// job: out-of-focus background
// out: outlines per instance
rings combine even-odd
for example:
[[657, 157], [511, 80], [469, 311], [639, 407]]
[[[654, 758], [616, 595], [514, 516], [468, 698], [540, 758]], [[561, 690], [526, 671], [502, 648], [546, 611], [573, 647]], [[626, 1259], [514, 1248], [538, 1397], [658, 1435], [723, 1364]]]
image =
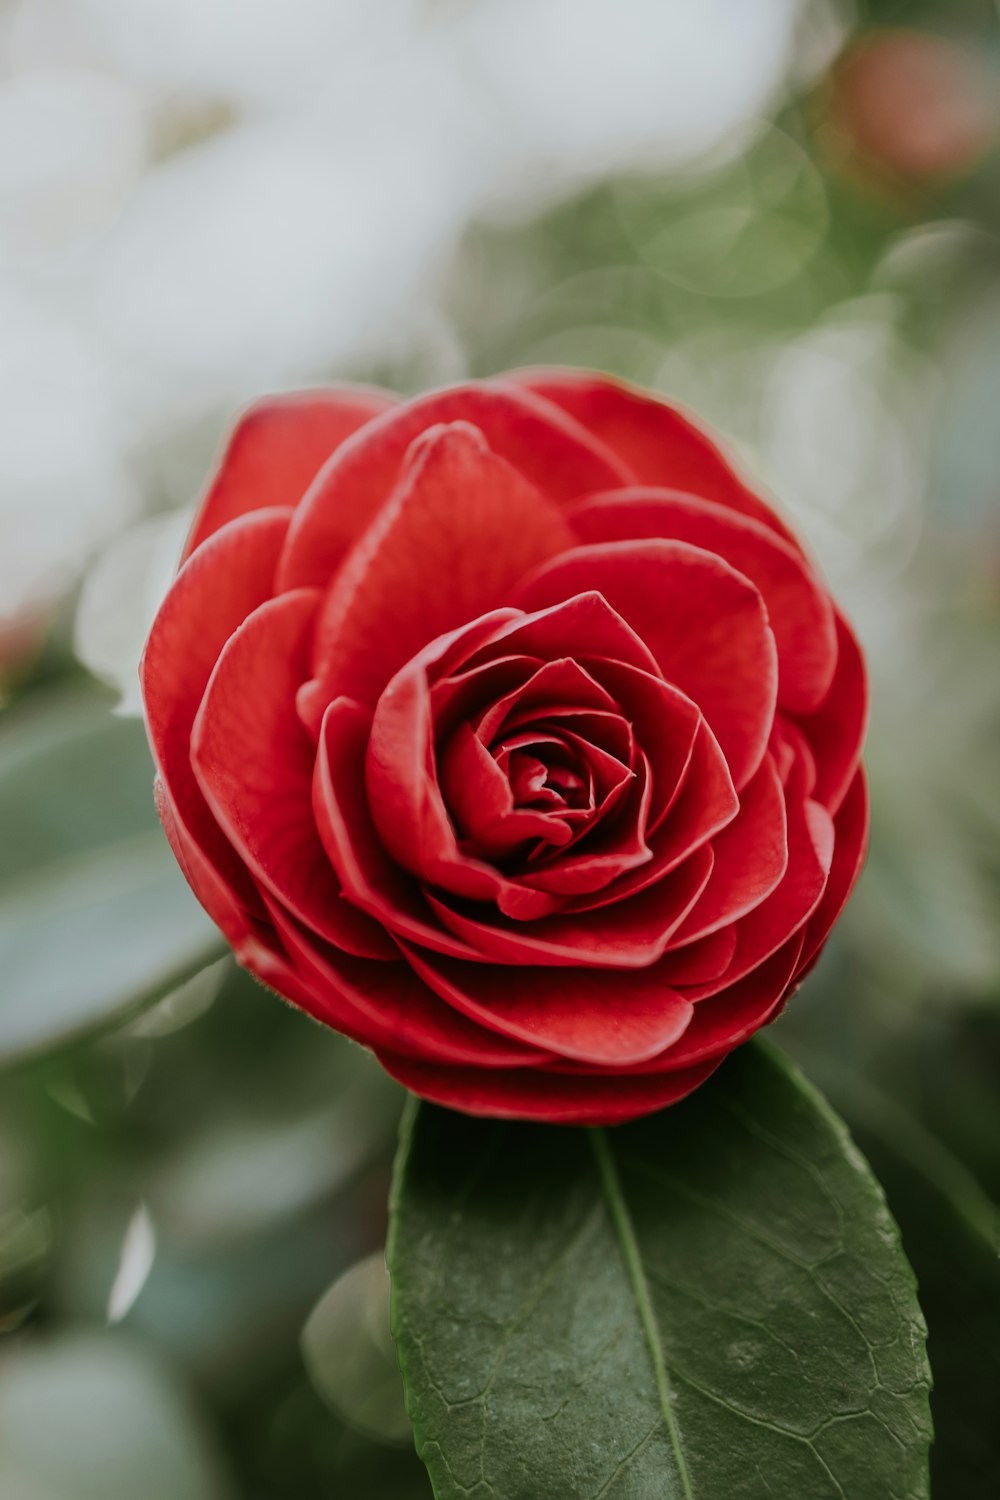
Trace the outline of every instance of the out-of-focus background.
[[136, 657], [213, 454], [238, 408], [260, 393], [337, 379], [372, 380], [406, 392], [529, 363], [588, 364], [643, 382], [687, 404], [729, 436], [749, 472], [788, 509], [860, 630], [872, 672], [873, 847], [866, 875], [824, 960], [777, 1030], [845, 1114], [883, 1181], [920, 1281], [935, 1374], [934, 1500], [987, 1500], [1000, 1473], [1000, 1288], [994, 1203], [1000, 1194], [1000, 662], [1000, 25], [993, 0], [378, 0], [0, 0], [0, 1291], [0, 1491], [6, 1500], [295, 1500], [429, 1495], [409, 1441], [387, 1333], [381, 1247], [399, 1092], [362, 1053], [279, 1003], [233, 969], [188, 897], [156, 827], [136, 690]]

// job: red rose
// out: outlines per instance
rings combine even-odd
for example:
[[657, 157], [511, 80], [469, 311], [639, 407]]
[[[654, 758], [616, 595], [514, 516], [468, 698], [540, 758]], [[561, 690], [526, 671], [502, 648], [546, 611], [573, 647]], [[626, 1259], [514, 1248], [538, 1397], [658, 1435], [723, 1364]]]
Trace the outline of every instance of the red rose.
[[868, 823], [860, 752], [866, 712], [865, 674], [857, 644], [793, 535], [699, 431], [664, 403], [600, 377], [559, 371], [511, 375], [403, 402], [367, 389], [311, 393], [262, 402], [239, 423], [197, 518], [184, 561], [146, 643], [142, 680], [164, 826], [189, 882], [248, 970], [311, 1014], [374, 1050], [388, 1071], [417, 1093], [471, 1113], [593, 1123], [619, 1122], [681, 1098], [777, 1011], [814, 961], [859, 872]]

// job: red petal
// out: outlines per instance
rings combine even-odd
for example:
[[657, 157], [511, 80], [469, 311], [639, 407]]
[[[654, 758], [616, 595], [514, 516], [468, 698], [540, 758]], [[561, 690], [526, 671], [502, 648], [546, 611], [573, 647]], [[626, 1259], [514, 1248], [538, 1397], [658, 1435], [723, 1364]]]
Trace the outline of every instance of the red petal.
[[690, 758], [677, 795], [656, 832], [655, 847], [659, 868], [671, 869], [693, 850], [722, 831], [737, 816], [740, 801], [719, 744], [708, 725], [702, 720], [697, 729]]
[[491, 959], [511, 965], [588, 966], [630, 969], [645, 968], [659, 958], [706, 886], [714, 859], [708, 848], [697, 851], [684, 865], [649, 890], [580, 916], [564, 913], [519, 926], [499, 918], [492, 922], [481, 920], [427, 893], [427, 901], [447, 929], [474, 950], [466, 956]]
[[482, 431], [491, 450], [517, 469], [528, 482], [556, 503], [566, 503], [588, 492], [630, 482], [631, 471], [559, 409], [504, 381], [490, 381], [444, 390], [398, 405], [345, 445], [320, 476], [297, 514], [279, 574], [279, 587], [326, 586], [353, 543], [377, 513], [394, 488], [403, 459], [412, 442], [430, 428], [443, 423], [468, 422]]
[[828, 813], [818, 804], [802, 797], [797, 788], [785, 799], [788, 822], [788, 867], [779, 884], [768, 898], [736, 924], [737, 946], [730, 968], [718, 979], [684, 992], [689, 998], [698, 1001], [737, 981], [769, 957], [801, 928], [819, 904], [827, 883], [834, 851], [834, 827]]
[[528, 807], [516, 808], [508, 779], [486, 747], [466, 723], [457, 728], [439, 759], [442, 792], [460, 837], [496, 858], [505, 857], [520, 845], [538, 838], [565, 843], [572, 837], [572, 830], [551, 812]]
[[317, 727], [326, 704], [338, 695], [373, 704], [395, 671], [428, 642], [504, 602], [504, 595], [524, 574], [570, 545], [573, 536], [559, 512], [507, 463], [490, 452], [480, 432], [465, 423], [430, 429], [409, 450], [400, 484], [345, 561], [325, 599], [319, 619], [314, 652], [316, 679], [300, 698], [300, 708]]
[[763, 602], [756, 588], [721, 559], [681, 542], [642, 540], [578, 548], [543, 566], [519, 591], [514, 602], [534, 610], [588, 588], [596, 590], [628, 621], [655, 656], [664, 677], [697, 704], [722, 747], [738, 791], [761, 763], [773, 722], [777, 687], [777, 653]]
[[301, 921], [334, 944], [370, 957], [395, 957], [395, 950], [378, 927], [345, 902], [316, 830], [311, 803], [311, 783], [315, 750], [294, 713], [295, 693], [306, 666], [318, 597], [316, 591], [302, 590], [271, 600], [256, 610], [232, 636], [220, 656], [205, 693], [192, 733], [192, 758], [198, 780], [216, 818], [253, 873]]
[[695, 1005], [691, 1022], [677, 1043], [658, 1056], [627, 1070], [631, 1081], [645, 1074], [668, 1074], [675, 1068], [686, 1069], [718, 1061], [751, 1036], [778, 1013], [795, 973], [803, 940], [799, 933], [767, 961], [731, 987]]
[[802, 978], [812, 968], [833, 926], [839, 917], [860, 875], [867, 851], [868, 833], [868, 801], [867, 784], [863, 770], [858, 769], [834, 819], [834, 855], [822, 900], [808, 922], [798, 978]]
[[418, 974], [456, 1010], [503, 1035], [567, 1057], [611, 1068], [648, 1059], [676, 1041], [689, 1023], [693, 1010], [649, 970], [626, 973], [608, 970], [519, 968], [515, 974], [489, 965], [458, 963], [408, 949], [408, 956]]
[[[657, 677], [661, 675], [655, 657], [622, 616], [611, 607], [601, 593], [588, 588], [574, 596], [560, 599], [552, 605], [528, 615], [517, 614], [500, 627], [491, 639], [469, 652], [462, 664], [462, 671], [469, 671], [498, 655], [507, 656], [515, 654], [547, 660], [557, 657], [570, 657], [587, 666], [591, 659], [623, 662]], [[449, 671], [458, 671], [457, 666], [451, 665]]]
[[737, 514], [716, 503], [665, 490], [633, 489], [588, 499], [573, 509], [570, 518], [582, 541], [589, 543], [656, 537], [682, 541], [719, 555], [760, 589], [777, 642], [779, 666], [778, 701], [791, 712], [807, 713], [818, 707], [830, 687], [837, 658], [836, 633], [832, 603], [800, 552], [763, 523]]
[[731, 926], [719, 930], [696, 943], [672, 950], [660, 960], [656, 970], [669, 986], [687, 986], [705, 983], [718, 977], [729, 967], [737, 946], [737, 927]]
[[593, 665], [592, 670], [602, 685], [612, 693], [633, 726], [636, 741], [650, 762], [652, 793], [649, 812], [649, 828], [655, 829], [671, 807], [686, 778], [702, 719], [697, 706], [674, 686], [648, 673], [619, 662], [606, 661]]
[[815, 713], [798, 721], [813, 751], [816, 762], [817, 778], [813, 796], [835, 814], [857, 772], [868, 718], [868, 687], [863, 657], [855, 636], [844, 618], [837, 612], [838, 656], [834, 679], [826, 699]]
[[[140, 669], [148, 735], [174, 821], [189, 849], [188, 866], [203, 866], [201, 876], [190, 880], [197, 894], [219, 882], [236, 906], [262, 916], [260, 898], [245, 868], [212, 816], [195, 778], [190, 757], [191, 731], [210, 676], [225, 644], [246, 618], [272, 595], [275, 566], [292, 515], [289, 510], [260, 511], [222, 529], [183, 566], [161, 606], [147, 640]], [[203, 903], [229, 936], [218, 906]]]
[[272, 911], [281, 938], [305, 987], [305, 1006], [311, 1015], [367, 1046], [384, 1046], [436, 1064], [477, 1066], [486, 1068], [536, 1065], [550, 1058], [546, 1050], [509, 1041], [494, 1030], [482, 1028], [456, 1012], [423, 983], [404, 960], [389, 964], [349, 957], [315, 940], [276, 905]]
[[559, 406], [628, 464], [639, 483], [683, 490], [720, 503], [755, 518], [795, 543], [795, 539], [779, 517], [741, 481], [714, 442], [692, 421], [660, 399], [616, 380], [569, 370], [536, 370], [521, 371], [513, 377], [518, 383]]
[[[586, 710], [615, 711], [617, 706], [613, 697], [578, 663], [569, 656], [542, 663], [531, 676], [491, 703], [476, 723], [477, 736], [488, 745], [504, 733], [515, 733], [526, 724], [537, 723], [557, 714], [575, 713]], [[461, 680], [467, 681], [474, 675], [468, 672]]]
[[679, 795], [660, 825], [648, 838], [653, 857], [645, 866], [624, 875], [594, 898], [573, 901], [571, 910], [583, 912], [646, 889], [680, 866], [691, 854], [705, 845], [733, 821], [738, 812], [740, 804], [719, 747], [703, 720], [697, 732], [691, 760]]
[[755, 777], [741, 794], [739, 814], [711, 841], [715, 862], [710, 880], [694, 908], [676, 934], [673, 947], [704, 937], [756, 908], [776, 888], [788, 865], [787, 822], [783, 789], [769, 754]]
[[442, 931], [418, 884], [389, 859], [379, 840], [368, 810], [364, 771], [370, 719], [363, 708], [343, 698], [331, 704], [324, 717], [313, 782], [313, 807], [320, 838], [350, 900], [396, 935], [460, 958], [478, 958], [476, 951], [447, 932]]
[[418, 1096], [468, 1114], [507, 1119], [531, 1119], [555, 1124], [600, 1126], [621, 1123], [674, 1103], [694, 1090], [715, 1070], [715, 1061], [682, 1071], [644, 1076], [594, 1073], [583, 1076], [541, 1069], [500, 1071], [437, 1068], [420, 1064], [381, 1049], [376, 1054], [386, 1071]]
[[300, 502], [319, 469], [346, 438], [394, 404], [394, 396], [368, 387], [345, 387], [294, 393], [261, 401], [246, 411], [237, 424], [200, 507], [185, 548], [185, 559], [222, 525], [249, 512], [272, 507], [293, 507]]
[[240, 871], [250, 887], [251, 897], [255, 910], [251, 912], [246, 903], [235, 895], [232, 885], [223, 880], [216, 869], [186, 829], [171, 801], [161, 779], [158, 775], [154, 783], [154, 794], [161, 822], [175, 857], [192, 891], [238, 955], [242, 944], [252, 935], [256, 937], [261, 929], [260, 918], [263, 911], [262, 901], [241, 866]]
[[[382, 846], [404, 868], [428, 883], [473, 901], [496, 901], [504, 912], [520, 920], [531, 920], [557, 911], [562, 901], [550, 894], [523, 888], [492, 865], [463, 853], [437, 781], [430, 701], [424, 656], [418, 655], [398, 674], [380, 700], [372, 722], [367, 750], [365, 776], [368, 806]], [[564, 664], [579, 673], [573, 664], [550, 663], [537, 676], [550, 675]]]

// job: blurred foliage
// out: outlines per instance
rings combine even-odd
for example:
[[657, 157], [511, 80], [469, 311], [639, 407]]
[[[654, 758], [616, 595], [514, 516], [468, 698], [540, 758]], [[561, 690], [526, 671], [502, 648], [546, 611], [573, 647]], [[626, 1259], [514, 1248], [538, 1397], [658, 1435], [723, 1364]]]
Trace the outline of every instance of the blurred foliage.
[[[846, 1116], [884, 1184], [921, 1286], [935, 1377], [935, 1500], [987, 1500], [1000, 1473], [1000, 1284], [995, 1206], [1000, 1199], [1000, 841], [998, 645], [1000, 641], [1000, 158], [996, 133], [962, 156], [951, 58], [933, 88], [948, 170], [899, 172], [900, 150], [927, 120], [895, 112], [887, 138], [862, 129], [844, 60], [878, 33], [920, 27], [969, 61], [968, 89], [1000, 89], [1000, 29], [992, 0], [805, 5], [790, 80], [771, 113], [694, 167], [636, 165], [532, 209], [483, 212], [462, 238], [414, 337], [393, 356], [316, 373], [375, 379], [402, 390], [533, 362], [595, 365], [661, 389], [720, 426], [750, 470], [790, 508], [859, 627], [872, 667], [873, 846], [867, 873], [824, 960], [775, 1031]], [[0, 1482], [5, 1500], [197, 1500], [428, 1496], [424, 1470], [400, 1437], [374, 1264], [384, 1238], [386, 1189], [401, 1097], [369, 1058], [260, 990], [229, 963], [182, 984], [214, 951], [154, 828], [149, 760], [137, 725], [113, 719], [73, 659], [65, 603], [53, 622], [0, 640], [0, 681], [8, 704], [0, 730], [0, 935], [3, 939], [0, 1045], [9, 1053], [0, 1091]], [[196, 476], [213, 439], [207, 417], [171, 449], [141, 455], [150, 512], [164, 508], [163, 475]], [[132, 968], [108, 970], [108, 932], [135, 941]], [[138, 838], [155, 867], [144, 889], [126, 858]], [[154, 914], [177, 900], [176, 928], [158, 933]], [[42, 905], [23, 898], [30, 877]]]

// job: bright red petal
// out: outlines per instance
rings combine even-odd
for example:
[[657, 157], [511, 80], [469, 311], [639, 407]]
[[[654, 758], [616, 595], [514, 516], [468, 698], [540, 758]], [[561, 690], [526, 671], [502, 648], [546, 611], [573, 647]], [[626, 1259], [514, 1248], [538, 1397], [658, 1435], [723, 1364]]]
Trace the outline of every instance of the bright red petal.
[[784, 792], [769, 754], [751, 783], [741, 793], [739, 814], [711, 841], [715, 862], [710, 880], [689, 916], [675, 934], [673, 947], [699, 939], [736, 920], [760, 905], [780, 883], [788, 864], [788, 840]]
[[861, 873], [867, 850], [869, 825], [867, 784], [863, 770], [858, 769], [834, 819], [834, 855], [822, 900], [808, 922], [798, 978], [802, 978], [812, 968], [834, 924], [839, 917]]
[[628, 464], [640, 484], [662, 486], [699, 495], [759, 520], [797, 545], [781, 519], [742, 482], [714, 442], [692, 421], [665, 402], [635, 388], [609, 378], [565, 369], [519, 371], [512, 379], [560, 407]]
[[730, 968], [718, 978], [684, 992], [688, 998], [698, 1001], [737, 981], [768, 958], [802, 927], [820, 903], [830, 872], [835, 836], [833, 823], [825, 809], [794, 791], [786, 800], [788, 820], [788, 864], [785, 874], [770, 896], [736, 924], [737, 945]]
[[382, 846], [368, 810], [364, 768], [370, 721], [363, 708], [345, 698], [331, 704], [324, 717], [313, 780], [313, 807], [320, 839], [350, 901], [371, 915], [394, 935], [460, 958], [478, 958], [476, 950], [442, 929], [417, 883], [390, 860]]
[[393, 405], [396, 397], [372, 388], [346, 387], [293, 393], [260, 401], [247, 410], [237, 424], [200, 507], [185, 548], [185, 559], [215, 531], [235, 518], [263, 508], [296, 506], [325, 462], [346, 438]]
[[223, 649], [208, 686], [192, 732], [192, 758], [198, 781], [214, 815], [257, 879], [311, 929], [336, 945], [368, 957], [394, 957], [395, 949], [378, 927], [343, 900], [338, 883], [316, 831], [310, 798], [315, 749], [295, 715], [295, 693], [306, 667], [318, 598], [316, 591], [302, 590], [266, 602], [248, 618]]
[[868, 716], [868, 687], [863, 657], [856, 638], [848, 624], [837, 612], [838, 656], [834, 678], [826, 699], [815, 713], [797, 720], [811, 747], [816, 761], [817, 778], [813, 796], [835, 814], [857, 772]]
[[[242, 863], [217, 824], [202, 795], [191, 764], [191, 733], [209, 678], [226, 643], [248, 616], [271, 596], [276, 562], [292, 516], [289, 510], [259, 511], [220, 530], [183, 566], [161, 606], [147, 640], [140, 669], [148, 734], [172, 817], [190, 848], [188, 864], [204, 866], [199, 882], [191, 881], [196, 891], [221, 882], [237, 906], [262, 916], [260, 898]], [[205, 903], [212, 916], [227, 930], [215, 907]]]
[[719, 555], [760, 589], [778, 647], [779, 672], [778, 701], [792, 713], [808, 713], [819, 705], [830, 688], [837, 657], [837, 644], [833, 608], [828, 595], [799, 551], [763, 523], [735, 513], [719, 504], [666, 490], [634, 489], [591, 498], [573, 509], [570, 518], [582, 541], [590, 543], [657, 537], [685, 542]]
[[351, 547], [392, 493], [408, 447], [427, 430], [441, 423], [468, 422], [481, 430], [491, 450], [519, 471], [525, 480], [556, 503], [567, 503], [586, 493], [630, 482], [631, 471], [561, 410], [504, 381], [488, 381], [440, 391], [399, 405], [344, 445], [318, 479], [296, 516], [279, 574], [279, 587], [326, 586]]
[[349, 555], [325, 599], [319, 619], [314, 652], [316, 679], [300, 698], [300, 709], [317, 728], [327, 703], [340, 695], [373, 704], [395, 671], [430, 641], [503, 603], [505, 595], [522, 576], [570, 545], [573, 536], [559, 512], [507, 463], [489, 451], [480, 432], [466, 424], [460, 423], [427, 431], [409, 452], [398, 487]]

